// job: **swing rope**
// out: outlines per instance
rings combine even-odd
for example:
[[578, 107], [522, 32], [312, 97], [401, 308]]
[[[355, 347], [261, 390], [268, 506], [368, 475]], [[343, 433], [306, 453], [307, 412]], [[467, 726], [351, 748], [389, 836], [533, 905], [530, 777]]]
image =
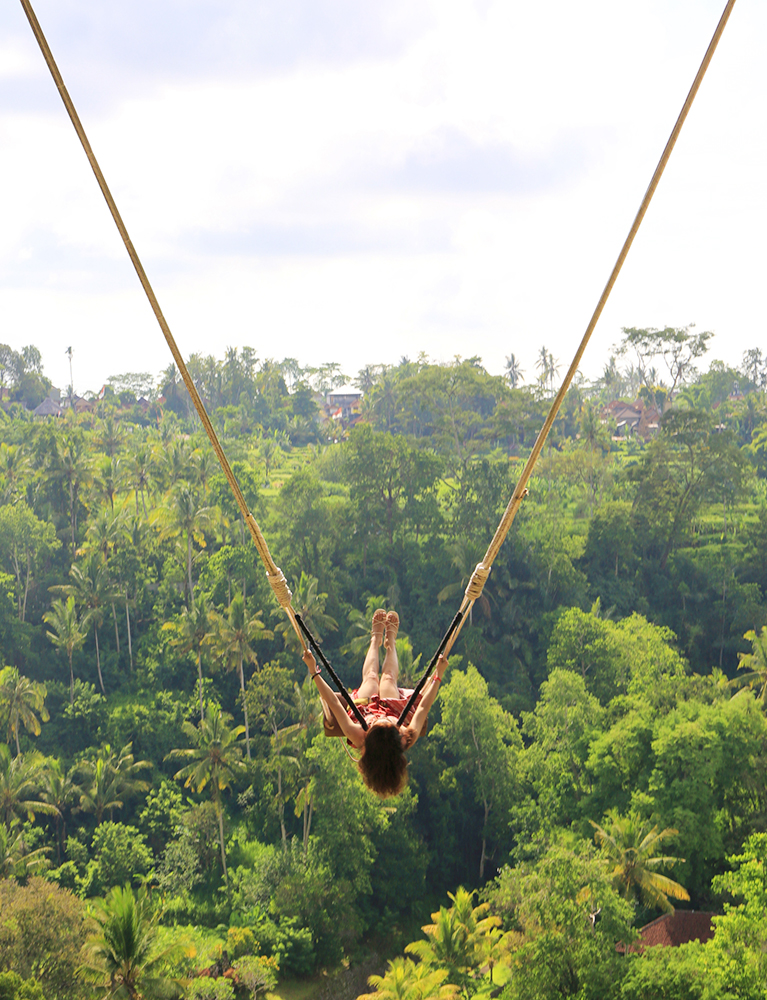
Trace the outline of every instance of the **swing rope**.
[[83, 148], [126, 249], [196, 410], [235, 498], [238, 507], [249, 529], [259, 555], [266, 569], [267, 578], [278, 602], [288, 616], [303, 649], [308, 648], [292, 606], [292, 595], [284, 575], [273, 559], [261, 529], [250, 510], [217, 436], [198, 391], [192, 379], [126, 228], [113, 197], [91, 147], [65, 84], [29, 0], [20, 0], [21, 4]]
[[515, 489], [483, 559], [474, 569], [459, 609], [460, 621], [453, 620], [435, 655], [401, 716], [405, 717], [422, 686], [432, 671], [441, 651], [447, 656], [454, 645], [475, 602], [481, 595], [495, 559], [509, 531], [523, 500], [528, 494], [527, 485], [590, 339], [628, 254], [670, 157], [693, 102], [733, 9], [736, 0], [728, 1], [646, 191], [625, 241], [571, 364], [540, 431]]
[[[401, 716], [402, 721], [434, 668], [441, 653], [449, 655], [474, 604], [481, 595], [495, 560], [528, 491], [527, 485], [590, 339], [643, 220], [734, 6], [735, 0], [728, 1], [647, 189], [629, 232], [566, 375], [554, 400], [510, 500], [482, 561], [475, 567], [458, 611]], [[255, 544], [276, 598], [287, 615], [304, 650], [309, 647], [292, 604], [292, 594], [283, 573], [274, 561], [262, 532], [247, 504], [166, 320], [99, 166], [50, 49], [29, 0], [20, 0], [22, 6], [131, 260], [180, 373]], [[309, 644], [318, 649], [312, 637]], [[347, 694], [341, 683], [337, 681], [343, 693]]]

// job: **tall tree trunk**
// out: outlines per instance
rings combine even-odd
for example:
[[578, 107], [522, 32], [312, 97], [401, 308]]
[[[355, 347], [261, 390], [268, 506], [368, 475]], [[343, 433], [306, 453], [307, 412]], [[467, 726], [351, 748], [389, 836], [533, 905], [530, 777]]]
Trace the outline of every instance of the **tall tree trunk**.
[[201, 724], [204, 720], [203, 691], [203, 681], [201, 667], [201, 648], [198, 648], [197, 664], [198, 670], [198, 686], [201, 720]]
[[133, 672], [134, 666], [132, 652], [131, 625], [129, 613], [129, 608], [127, 594], [127, 590], [126, 588], [125, 607], [126, 613], [127, 631], [128, 641], [129, 659], [131, 672]]
[[280, 763], [277, 770], [278, 780], [278, 807], [281, 836], [283, 851], [287, 851], [287, 837], [284, 819], [284, 803], [282, 795], [282, 768]]
[[313, 797], [309, 793], [309, 786], [310, 782], [307, 782], [304, 791], [303, 822], [303, 851], [304, 857], [306, 857], [313, 813]]
[[72, 655], [72, 651], [69, 651], [68, 656], [69, 661], [70, 683], [70, 706], [73, 707], [74, 697], [74, 683], [73, 676]]
[[490, 808], [489, 804], [485, 798], [484, 803], [484, 819], [482, 841], [482, 846], [479, 869], [479, 884], [483, 882], [485, 864], [487, 859], [486, 845], [487, 845], [486, 831]]
[[189, 605], [190, 609], [194, 610], [194, 608], [192, 574], [192, 535], [190, 530], [187, 534], [187, 583], [189, 591]]
[[63, 821], [61, 816], [58, 812], [55, 817], [56, 829], [57, 864], [61, 864], [63, 840], [62, 831], [62, 827]]
[[17, 584], [17, 604], [19, 621], [23, 622], [24, 620], [23, 614], [22, 593], [22, 588], [20, 566], [17, 552], [15, 546], [12, 552], [13, 563]]
[[102, 693], [105, 695], [105, 691], [101, 669], [100, 660], [100, 655], [98, 635], [98, 629], [94, 622], [94, 631], [96, 652], [98, 677]]
[[120, 650], [120, 646], [119, 635], [116, 612], [115, 602], [113, 600], [111, 604], [114, 626], [116, 642], [116, 650], [119, 658]]
[[21, 610], [21, 622], [25, 621], [26, 610], [30, 579], [31, 575], [31, 562], [29, 553], [27, 553], [26, 568], [26, 572], [24, 584], [23, 600]]
[[70, 480], [70, 518], [71, 540], [71, 548], [72, 558], [74, 559], [76, 544], [75, 509], [75, 503], [73, 487]]
[[245, 728], [247, 755], [248, 761], [252, 760], [249, 733], [249, 723], [245, 691], [243, 663], [243, 658], [240, 654], [239, 661], [239, 674], [245, 724]]
[[216, 801], [216, 808], [219, 826], [220, 844], [221, 858], [225, 884], [228, 892], [229, 888], [225, 849], [223, 821], [223, 808], [219, 798]]

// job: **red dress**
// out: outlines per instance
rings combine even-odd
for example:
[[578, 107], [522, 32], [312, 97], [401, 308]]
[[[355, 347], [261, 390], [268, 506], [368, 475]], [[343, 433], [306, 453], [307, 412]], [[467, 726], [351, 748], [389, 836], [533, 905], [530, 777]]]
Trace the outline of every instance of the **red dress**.
[[[351, 696], [366, 721], [370, 719], [392, 717], [398, 719], [414, 690], [410, 689], [398, 688], [399, 698], [381, 698], [377, 695], [367, 698], [358, 698], [358, 689], [351, 691]], [[408, 726], [422, 697], [419, 694], [403, 722], [404, 726]], [[347, 713], [354, 721], [354, 716], [351, 710], [347, 706]]]
[[[399, 698], [381, 698], [377, 695], [367, 698], [358, 696], [358, 689], [354, 689], [349, 693], [366, 721], [381, 718], [391, 717], [398, 719], [413, 692], [413, 689], [398, 688]], [[344, 733], [334, 718], [329, 721], [323, 713], [324, 731], [327, 737], [343, 737]], [[407, 726], [411, 721], [422, 696], [419, 694], [404, 721], [403, 725]], [[351, 710], [347, 707], [346, 711], [350, 718], [357, 722]]]

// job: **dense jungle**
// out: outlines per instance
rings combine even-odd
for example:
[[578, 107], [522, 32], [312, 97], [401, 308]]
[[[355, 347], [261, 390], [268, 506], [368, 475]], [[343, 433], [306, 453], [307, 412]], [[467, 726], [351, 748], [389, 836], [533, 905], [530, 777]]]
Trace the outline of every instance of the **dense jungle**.
[[[341, 741], [323, 737], [320, 703], [226, 482], [176, 371], [114, 375], [98, 395], [63, 392], [59, 417], [32, 414], [51, 391], [39, 351], [0, 346], [0, 912], [0, 999], [83, 1000], [99, 997], [282, 998], [591, 998], [767, 998], [767, 357], [754, 347], [737, 370], [707, 357], [710, 335], [689, 328], [626, 329], [598, 380], [577, 380], [569, 391], [512, 530], [455, 649], [425, 737], [412, 749], [409, 786], [398, 799], [380, 801], [366, 791]], [[293, 590], [293, 600], [346, 685], [357, 685], [375, 607], [398, 610], [401, 683], [413, 684], [430, 659], [497, 525], [558, 386], [559, 362], [542, 346], [535, 371], [523, 372], [513, 353], [502, 376], [489, 375], [478, 357], [439, 363], [422, 356], [346, 374], [337, 362], [315, 368], [238, 349], [188, 362], [245, 496]], [[642, 950], [638, 930], [673, 908], [715, 914], [711, 940]]]

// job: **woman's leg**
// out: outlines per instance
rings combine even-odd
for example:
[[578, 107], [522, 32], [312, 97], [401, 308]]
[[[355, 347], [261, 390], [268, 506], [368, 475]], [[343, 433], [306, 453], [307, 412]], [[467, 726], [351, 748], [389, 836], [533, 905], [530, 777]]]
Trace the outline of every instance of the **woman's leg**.
[[399, 620], [395, 612], [390, 612], [387, 618], [387, 637], [385, 657], [379, 685], [379, 694], [381, 698], [399, 698], [398, 682], [399, 666], [395, 640], [399, 624]]
[[379, 694], [379, 651], [383, 638], [385, 618], [385, 611], [375, 611], [371, 628], [371, 639], [362, 670], [362, 681], [358, 691], [358, 696], [368, 698]]

